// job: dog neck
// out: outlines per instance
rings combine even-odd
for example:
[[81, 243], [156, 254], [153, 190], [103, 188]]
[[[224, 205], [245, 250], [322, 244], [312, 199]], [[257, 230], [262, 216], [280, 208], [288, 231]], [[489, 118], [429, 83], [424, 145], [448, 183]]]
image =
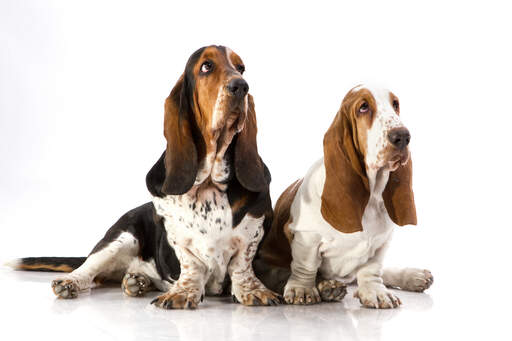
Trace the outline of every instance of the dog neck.
[[382, 194], [387, 184], [389, 178], [390, 170], [386, 167], [382, 167], [377, 169], [367, 169], [367, 174], [369, 182], [370, 192], [370, 200], [383, 201]]
[[231, 148], [230, 147], [237, 132], [238, 128], [236, 122], [228, 119], [223, 128], [214, 132], [214, 138], [212, 138], [206, 148], [206, 156], [200, 163], [194, 186], [198, 186], [206, 182], [209, 178], [212, 184], [216, 186], [221, 190], [225, 190], [232, 171], [231, 163], [232, 157], [230, 152]]

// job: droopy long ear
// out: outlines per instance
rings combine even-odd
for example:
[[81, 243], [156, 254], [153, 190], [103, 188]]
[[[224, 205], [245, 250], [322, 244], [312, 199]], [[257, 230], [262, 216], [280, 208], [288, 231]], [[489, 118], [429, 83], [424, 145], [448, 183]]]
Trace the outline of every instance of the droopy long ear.
[[247, 116], [244, 127], [241, 132], [237, 134], [236, 139], [234, 161], [236, 177], [242, 186], [248, 190], [254, 192], [263, 192], [267, 190], [269, 183], [265, 176], [265, 172], [263, 163], [258, 153], [256, 137], [257, 133], [257, 126], [253, 97], [249, 93], [248, 98], [248, 105]]
[[162, 192], [171, 195], [179, 195], [187, 192], [193, 185], [195, 181], [198, 169], [198, 154], [193, 135], [192, 129], [194, 129], [194, 116], [190, 104], [190, 91], [185, 75], [182, 75], [168, 97], [165, 102], [164, 133], [167, 140], [167, 147], [165, 153], [165, 179], [162, 186]]
[[399, 167], [398, 169], [390, 173], [389, 179], [383, 194], [384, 203], [390, 217], [394, 223], [401, 226], [410, 224], [415, 226], [417, 223], [416, 211], [412, 186], [412, 161], [410, 158], [407, 164]]
[[336, 229], [344, 233], [350, 233], [362, 231], [362, 217], [369, 198], [369, 187], [365, 169], [355, 146], [357, 142], [355, 127], [355, 122], [351, 122], [347, 112], [342, 108], [338, 113], [334, 121], [324, 137], [324, 162], [326, 173], [326, 178], [321, 198], [321, 212], [324, 219]]

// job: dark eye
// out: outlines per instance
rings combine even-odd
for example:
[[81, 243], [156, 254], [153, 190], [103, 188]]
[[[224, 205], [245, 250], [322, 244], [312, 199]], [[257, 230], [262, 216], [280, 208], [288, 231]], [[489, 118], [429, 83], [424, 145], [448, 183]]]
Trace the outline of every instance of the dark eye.
[[202, 73], [206, 73], [210, 72], [213, 68], [213, 65], [211, 61], [206, 61], [201, 65], [200, 72]]
[[369, 110], [369, 106], [367, 102], [363, 102], [360, 107], [359, 110], [360, 113], [367, 113]]
[[245, 70], [245, 66], [244, 65], [240, 65], [240, 64], [236, 66], [237, 71], [241, 73], [242, 74], [243, 74]]
[[394, 107], [395, 111], [399, 111], [399, 104], [398, 100], [394, 99], [392, 105], [393, 103], [393, 109]]

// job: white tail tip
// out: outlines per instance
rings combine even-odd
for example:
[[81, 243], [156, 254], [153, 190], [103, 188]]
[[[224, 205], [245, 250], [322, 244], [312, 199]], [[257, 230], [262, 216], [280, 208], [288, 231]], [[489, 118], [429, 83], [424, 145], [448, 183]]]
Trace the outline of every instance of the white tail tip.
[[19, 265], [21, 264], [21, 259], [15, 259], [8, 261], [2, 264], [6, 267], [9, 267], [13, 269], [19, 269]]

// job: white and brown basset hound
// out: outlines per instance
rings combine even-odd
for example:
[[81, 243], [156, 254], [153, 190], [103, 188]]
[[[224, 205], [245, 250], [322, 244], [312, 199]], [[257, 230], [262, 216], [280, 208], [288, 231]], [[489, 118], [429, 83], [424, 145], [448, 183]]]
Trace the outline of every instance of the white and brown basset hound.
[[81, 291], [91, 288], [104, 281], [116, 280], [121, 282], [124, 293], [130, 296], [139, 296], [153, 288], [166, 292], [151, 302], [162, 308], [196, 308], [204, 294], [220, 294], [225, 288], [226, 273], [230, 277], [232, 298], [246, 305], [274, 305], [279, 303], [280, 297], [265, 287], [254, 275], [252, 261], [265, 230], [269, 229], [272, 210], [269, 192], [270, 174], [258, 153], [256, 141], [257, 127], [253, 100], [248, 91], [248, 85], [243, 78], [244, 65], [240, 57], [227, 47], [211, 46], [199, 49], [190, 56], [184, 72], [165, 101], [164, 133], [168, 147], [148, 174], [145, 180], [154, 200], [128, 212], [112, 227], [86, 258], [41, 257], [20, 259], [15, 264], [15, 268], [28, 270], [73, 271], [52, 282], [53, 292], [60, 298], [74, 298]]
[[393, 287], [414, 291], [423, 291], [432, 284], [433, 278], [429, 271], [421, 269], [382, 269], [382, 261], [390, 241], [393, 229], [397, 225], [416, 224], [416, 214], [412, 186], [412, 164], [408, 148], [410, 134], [401, 122], [398, 98], [390, 91], [375, 87], [359, 86], [354, 88], [346, 95], [334, 120], [324, 137], [324, 157], [314, 164], [303, 179], [297, 181], [284, 191], [276, 204], [271, 231], [264, 241], [259, 254], [267, 266], [290, 268], [291, 272], [284, 288], [284, 298], [287, 303], [302, 304], [341, 300], [346, 294], [346, 285], [356, 280], [358, 287], [355, 295], [364, 306], [375, 308], [397, 308], [402, 302], [385, 287]]

